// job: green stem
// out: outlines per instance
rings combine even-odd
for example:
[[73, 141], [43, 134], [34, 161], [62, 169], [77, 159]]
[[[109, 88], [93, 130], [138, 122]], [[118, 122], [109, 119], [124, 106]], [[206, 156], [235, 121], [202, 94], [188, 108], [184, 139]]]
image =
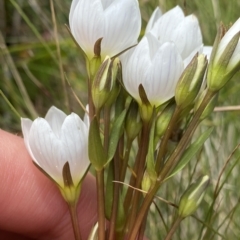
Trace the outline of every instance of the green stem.
[[68, 206], [71, 217], [71, 220], [73, 228], [75, 239], [75, 240], [79, 240], [83, 239], [81, 237], [79, 226], [77, 213], [76, 208], [76, 204], [72, 204], [68, 203]]
[[[116, 239], [115, 232], [116, 224], [118, 209], [119, 196], [120, 184], [116, 183], [114, 185], [113, 201], [112, 210], [110, 221], [109, 234], [109, 240], [114, 240]], [[119, 163], [120, 161], [118, 151], [119, 153], [119, 145], [116, 154], [114, 158], [114, 179], [115, 181], [119, 181]]]
[[120, 174], [120, 178], [119, 181], [122, 182], [124, 181], [127, 169], [128, 163], [130, 152], [132, 145], [132, 140], [128, 139], [127, 140], [127, 141], [125, 153], [122, 165]]
[[188, 136], [191, 136], [196, 128], [199, 122], [199, 119], [202, 113], [209, 102], [215, 94], [215, 92], [208, 91], [206, 95], [194, 116], [187, 129], [184, 135], [180, 141], [177, 147], [173, 153], [168, 160], [162, 171], [161, 171], [157, 180], [155, 184], [150, 190], [146, 196], [143, 203], [138, 215], [133, 229], [130, 235], [129, 239], [136, 239], [137, 234], [142, 222], [145, 215], [152, 202], [153, 199], [161, 184], [164, 180], [170, 171], [176, 166], [177, 162], [181, 157], [191, 138]]
[[181, 157], [190, 141], [193, 134], [199, 123], [199, 120], [205, 108], [209, 102], [213, 97], [215, 94], [214, 92], [208, 91], [206, 94], [206, 95], [198, 109], [193, 117], [193, 118], [183, 136], [175, 150], [166, 163], [163, 170], [159, 173], [161, 174], [159, 175], [162, 180], [164, 180], [169, 173], [176, 165], [178, 161]]
[[165, 239], [166, 240], [171, 240], [173, 235], [176, 231], [179, 225], [182, 220], [182, 218], [180, 217], [178, 217], [172, 226]]
[[98, 171], [96, 171], [96, 175], [97, 193], [98, 211], [98, 240], [105, 240], [105, 206], [104, 183], [104, 169]]
[[164, 135], [160, 145], [158, 154], [155, 166], [156, 173], [157, 172], [159, 175], [160, 169], [161, 171], [160, 166], [163, 166], [163, 162], [164, 156], [165, 155], [168, 142], [169, 139], [173, 130], [176, 125], [180, 113], [180, 109], [181, 108], [177, 107], [176, 108], [171, 119], [169, 123], [166, 131]]
[[139, 231], [138, 240], [143, 240], [144, 239], [144, 235], [147, 222], [147, 213], [146, 213], [143, 220]]
[[[140, 149], [139, 159], [137, 159], [139, 162], [136, 174], [137, 174], [137, 177], [135, 187], [136, 188], [138, 189], [141, 188], [141, 185], [144, 172], [146, 160], [146, 154], [147, 156], [149, 138], [150, 128], [150, 124], [148, 123], [143, 123], [143, 127], [141, 137], [141, 142], [139, 147]], [[132, 206], [131, 211], [129, 218], [129, 222], [128, 227], [130, 231], [133, 227], [136, 219], [137, 213], [139, 207], [140, 201], [139, 202], [141, 195], [142, 197], [142, 193], [136, 190], [135, 189], [134, 193], [131, 206]]]

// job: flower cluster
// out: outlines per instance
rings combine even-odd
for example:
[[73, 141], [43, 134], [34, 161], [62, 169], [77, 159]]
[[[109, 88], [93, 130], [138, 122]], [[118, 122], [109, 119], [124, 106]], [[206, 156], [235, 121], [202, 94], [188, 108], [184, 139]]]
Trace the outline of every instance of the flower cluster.
[[[159, 8], [154, 11], [148, 23], [143, 36], [138, 42], [141, 26], [141, 18], [138, 0], [72, 0], [69, 18], [71, 34], [85, 53], [88, 71], [88, 113], [83, 122], [75, 113], [67, 115], [55, 107], [50, 108], [45, 118], [38, 118], [33, 121], [23, 118], [22, 125], [25, 145], [35, 164], [52, 180], [56, 183], [67, 203], [75, 208], [81, 189], [81, 184], [91, 162], [96, 174], [98, 205], [98, 223], [93, 229], [90, 239], [104, 240], [107, 225], [109, 239], [126, 234], [127, 239], [135, 239], [143, 233], [141, 227], [151, 203], [162, 183], [182, 169], [200, 149], [210, 134], [210, 130], [203, 133], [193, 144], [191, 138], [199, 123], [212, 112], [218, 92], [240, 68], [239, 43], [240, 19], [226, 32], [222, 29], [213, 47], [204, 47], [200, 27], [195, 15], [185, 16], [179, 5], [163, 14]], [[179, 211], [180, 220], [192, 214], [200, 204], [209, 181], [209, 177], [205, 176], [189, 188], [181, 199]], [[123, 182], [127, 179], [134, 189], [129, 187], [125, 196], [120, 186], [113, 186], [115, 182]], [[76, 222], [72, 216], [76, 239], [81, 239]], [[140, 188], [151, 193], [142, 195], [136, 189]], [[130, 180], [126, 176], [129, 165], [131, 167]], [[169, 147], [172, 142], [176, 143], [173, 150]], [[109, 225], [104, 223], [106, 219], [110, 220]], [[138, 139], [135, 144], [133, 139]], [[171, 239], [170, 235], [165, 239]]]

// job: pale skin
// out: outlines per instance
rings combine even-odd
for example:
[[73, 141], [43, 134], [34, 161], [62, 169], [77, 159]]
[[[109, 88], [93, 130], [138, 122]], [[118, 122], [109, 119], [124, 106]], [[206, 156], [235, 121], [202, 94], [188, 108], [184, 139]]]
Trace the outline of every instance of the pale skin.
[[[28, 240], [32, 239], [47, 240], [69, 240], [74, 239], [69, 212], [66, 204], [62, 198], [56, 186], [35, 167], [24, 145], [22, 138], [0, 130], [0, 239], [17, 240]], [[82, 190], [77, 210], [78, 214], [80, 227], [83, 240], [87, 239], [89, 233], [97, 218], [97, 208], [95, 183], [95, 179], [91, 175], [87, 175], [83, 183]]]

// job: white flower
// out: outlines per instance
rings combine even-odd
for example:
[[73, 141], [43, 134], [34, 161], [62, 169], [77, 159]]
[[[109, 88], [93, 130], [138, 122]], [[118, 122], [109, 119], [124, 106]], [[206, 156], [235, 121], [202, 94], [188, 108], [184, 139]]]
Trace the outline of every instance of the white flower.
[[121, 58], [122, 62], [123, 74], [123, 79], [124, 85], [126, 89], [138, 102], [141, 106], [141, 100], [139, 94], [139, 85], [142, 84], [149, 100], [152, 106], [155, 105], [156, 107], [168, 100], [173, 96], [175, 89], [176, 84], [184, 68], [182, 59], [175, 46], [173, 42], [167, 42], [161, 45], [153, 35], [150, 33], [145, 36], [135, 48], [129, 53], [124, 54]]
[[152, 15], [146, 28], [146, 34], [137, 46], [124, 54], [121, 58], [123, 69], [123, 81], [127, 91], [140, 103], [141, 102], [138, 90], [140, 84], [142, 84], [144, 88], [151, 105], [159, 106], [159, 105], [173, 97], [177, 82], [184, 69], [190, 62], [196, 53], [203, 50], [202, 37], [197, 18], [193, 15], [185, 17], [183, 12], [180, 7], [177, 6], [163, 15], [158, 7]]
[[101, 44], [101, 56], [103, 60], [107, 55], [111, 57], [115, 55], [137, 43], [137, 39], [139, 35], [141, 27], [141, 19], [139, 7], [137, 0], [73, 0], [70, 11], [69, 20], [71, 31], [74, 37], [90, 60], [94, 55], [94, 45], [98, 39], [103, 38]]
[[72, 113], [68, 116], [60, 110], [55, 107], [51, 107], [46, 115], [45, 119], [40, 117], [32, 121], [26, 118], [22, 118], [21, 122], [25, 145], [34, 162], [42, 169], [64, 190], [64, 181], [62, 172], [64, 164], [68, 162], [70, 167], [70, 171], [74, 187], [78, 186], [90, 163], [88, 156], [88, 125], [81, 120], [77, 114]]
[[162, 44], [166, 42], [172, 42], [175, 44], [178, 51], [182, 57], [184, 61], [185, 68], [196, 53], [200, 51], [201, 53], [203, 47], [202, 40], [202, 36], [201, 32], [197, 18], [193, 15], [188, 15], [190, 16], [185, 17], [182, 9], [178, 6], [177, 6], [166, 13], [162, 15], [160, 9], [158, 8], [155, 10], [150, 19], [149, 23], [147, 27], [147, 31], [152, 33], [158, 40]]

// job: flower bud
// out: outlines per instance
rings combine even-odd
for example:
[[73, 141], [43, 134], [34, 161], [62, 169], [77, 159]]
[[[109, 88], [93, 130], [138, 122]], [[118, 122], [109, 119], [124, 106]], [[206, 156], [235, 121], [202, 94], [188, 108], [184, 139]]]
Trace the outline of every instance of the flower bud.
[[196, 211], [202, 200], [204, 196], [205, 192], [206, 189], [210, 181], [209, 177], [207, 175], [203, 176], [203, 177], [193, 184], [190, 185], [188, 189], [184, 192], [180, 200], [178, 212], [180, 217], [184, 218], [191, 215], [192, 214]]
[[118, 60], [116, 59], [112, 60], [108, 57], [106, 57], [106, 58], [102, 64], [97, 72], [93, 82], [92, 89], [92, 97], [94, 105], [95, 105], [96, 109], [100, 109], [102, 107], [109, 97], [110, 92], [112, 89], [116, 79], [117, 73], [117, 67], [118, 66], [113, 63]]
[[143, 194], [145, 195], [147, 193], [151, 187], [152, 186], [153, 186], [155, 181], [150, 177], [148, 172], [146, 171], [145, 171], [142, 181], [141, 187], [143, 191], [147, 192]]
[[172, 116], [176, 106], [175, 103], [170, 102], [167, 106], [166, 106], [158, 117], [156, 121], [155, 130], [155, 143], [157, 143], [162, 136], [163, 136], [167, 128]]
[[128, 138], [131, 140], [135, 139], [135, 138], [138, 134], [140, 131], [142, 127], [142, 122], [140, 118], [139, 112], [139, 108], [137, 103], [134, 101], [132, 101], [130, 106], [126, 117], [126, 123], [125, 127]]
[[181, 107], [182, 108], [184, 108], [192, 104], [192, 103], [196, 97], [200, 89], [203, 80], [207, 65], [207, 60], [205, 56], [201, 54], [201, 55], [196, 54], [195, 56], [190, 63], [185, 69], [180, 78], [177, 84], [175, 92], [175, 98], [177, 105]]
[[223, 87], [235, 74], [239, 70], [240, 64], [240, 55], [239, 57], [240, 43], [239, 39], [240, 35], [240, 17], [226, 33], [223, 26], [221, 25], [213, 47], [213, 52], [211, 56], [207, 77], [208, 88], [213, 91], [217, 91]]

